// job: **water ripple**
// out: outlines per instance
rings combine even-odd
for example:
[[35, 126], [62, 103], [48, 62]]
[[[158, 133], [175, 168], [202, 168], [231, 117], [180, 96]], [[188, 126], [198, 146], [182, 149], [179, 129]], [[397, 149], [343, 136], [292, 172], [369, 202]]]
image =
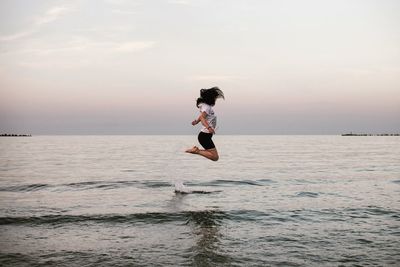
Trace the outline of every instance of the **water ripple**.
[[216, 210], [194, 211], [168, 212], [156, 212], [123, 214], [104, 214], [82, 215], [73, 215], [63, 214], [38, 216], [0, 217], [0, 225], [17, 224], [39, 225], [44, 224], [58, 224], [84, 222], [111, 223], [146, 223], [185, 222], [189, 221], [193, 219], [198, 220], [202, 218], [212, 218], [218, 220], [226, 220], [238, 222], [243, 221], [261, 221], [265, 223], [307, 221], [332, 221], [345, 220], [351, 218], [367, 218], [371, 216], [388, 216], [391, 218], [398, 219], [400, 215], [400, 210], [390, 210], [379, 207], [368, 207], [356, 209], [349, 208], [338, 210], [334, 209], [312, 210], [292, 210], [286, 211], [270, 210], [266, 211], [250, 210], [234, 210], [224, 211]]
[[39, 226], [49, 224], [55, 225], [62, 224], [87, 222], [98, 223], [109, 223], [113, 224], [118, 223], [141, 223], [154, 224], [172, 222], [182, 222], [187, 223], [193, 220], [199, 221], [207, 219], [211, 217], [215, 220], [226, 218], [226, 213], [219, 211], [184, 211], [175, 213], [161, 212], [135, 213], [131, 214], [104, 214], [82, 215], [48, 215], [38, 216], [0, 217], [0, 225], [20, 225]]
[[315, 198], [319, 196], [319, 194], [314, 192], [311, 192], [303, 191], [298, 193], [297, 192], [296, 197], [308, 197]]
[[[100, 189], [105, 190], [122, 188], [126, 187], [149, 188], [154, 188], [171, 187], [172, 185], [170, 181], [154, 180], [147, 180], [143, 181], [135, 180], [107, 181], [89, 181], [60, 184], [46, 184], [42, 183], [34, 184], [27, 184], [7, 186], [0, 187], [0, 191], [5, 192], [27, 192], [43, 190], [68, 191], [69, 190], [83, 190]], [[193, 186], [211, 186], [215, 187], [222, 186], [235, 186], [239, 185], [254, 186], [265, 186], [275, 182], [269, 179], [261, 179], [259, 180], [214, 180], [203, 182], [190, 182], [186, 185]]]
[[27, 192], [51, 189], [57, 191], [80, 190], [101, 189], [106, 190], [110, 189], [114, 189], [126, 187], [132, 187], [132, 186], [140, 188], [153, 188], [170, 187], [171, 183], [165, 181], [149, 180], [143, 181], [129, 180], [124, 181], [90, 181], [73, 183], [59, 184], [30, 184], [20, 185], [6, 186], [0, 187], [0, 191], [5, 192]]

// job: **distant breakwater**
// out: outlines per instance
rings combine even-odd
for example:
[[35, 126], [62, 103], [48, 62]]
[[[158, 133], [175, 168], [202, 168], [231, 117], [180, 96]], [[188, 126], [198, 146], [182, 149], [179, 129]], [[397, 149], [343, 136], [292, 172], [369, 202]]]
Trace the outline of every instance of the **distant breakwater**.
[[399, 133], [393, 134], [386, 134], [388, 133], [382, 134], [374, 134], [358, 133], [360, 134], [354, 133], [349, 133], [345, 134], [342, 134], [342, 136], [400, 136], [400, 134]]
[[33, 135], [29, 134], [12, 134], [2, 133], [4, 134], [0, 134], [0, 137], [30, 137]]

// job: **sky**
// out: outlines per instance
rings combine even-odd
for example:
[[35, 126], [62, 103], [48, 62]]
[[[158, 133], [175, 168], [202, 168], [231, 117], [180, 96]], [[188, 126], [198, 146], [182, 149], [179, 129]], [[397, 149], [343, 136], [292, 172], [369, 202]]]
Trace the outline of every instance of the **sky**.
[[394, 0], [187, 0], [56, 0], [50, 1], [0, 0], [0, 133], [61, 134], [196, 134], [200, 128], [191, 126], [191, 121], [199, 115], [195, 103], [201, 88], [219, 87], [225, 92], [225, 100], [218, 100], [214, 109], [218, 117], [218, 134], [337, 134], [350, 132], [375, 133], [400, 133], [400, 1]]

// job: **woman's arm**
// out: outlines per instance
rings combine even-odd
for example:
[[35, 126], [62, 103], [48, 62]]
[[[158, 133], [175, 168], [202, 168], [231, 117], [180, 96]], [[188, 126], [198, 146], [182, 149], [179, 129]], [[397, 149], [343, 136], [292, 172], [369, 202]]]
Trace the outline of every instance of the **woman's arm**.
[[192, 120], [192, 124], [193, 126], [198, 124], [201, 120], [202, 113], [201, 115], [200, 113], [200, 116], [196, 119], [193, 121]]
[[214, 129], [209, 125], [206, 119], [207, 114], [204, 110], [200, 115], [198, 119], [199, 120], [200, 120], [203, 126], [207, 128], [210, 133], [215, 133]]
[[192, 125], [196, 125], [200, 122], [202, 122], [203, 125], [207, 127], [203, 122], [204, 120], [206, 124], [207, 123], [206, 119], [205, 119], [207, 115], [206, 112], [201, 112], [198, 118], [192, 122]]

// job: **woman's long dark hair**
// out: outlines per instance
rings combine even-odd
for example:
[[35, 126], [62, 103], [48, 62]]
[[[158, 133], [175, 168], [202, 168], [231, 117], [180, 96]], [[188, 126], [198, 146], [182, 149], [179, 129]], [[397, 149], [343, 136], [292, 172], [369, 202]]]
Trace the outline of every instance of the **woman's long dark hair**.
[[205, 89], [201, 89], [200, 92], [200, 96], [201, 97], [197, 98], [196, 105], [198, 107], [200, 103], [204, 103], [209, 105], [214, 106], [217, 98], [221, 98], [224, 99], [224, 95], [222, 91], [217, 87], [211, 87], [213, 88]]

